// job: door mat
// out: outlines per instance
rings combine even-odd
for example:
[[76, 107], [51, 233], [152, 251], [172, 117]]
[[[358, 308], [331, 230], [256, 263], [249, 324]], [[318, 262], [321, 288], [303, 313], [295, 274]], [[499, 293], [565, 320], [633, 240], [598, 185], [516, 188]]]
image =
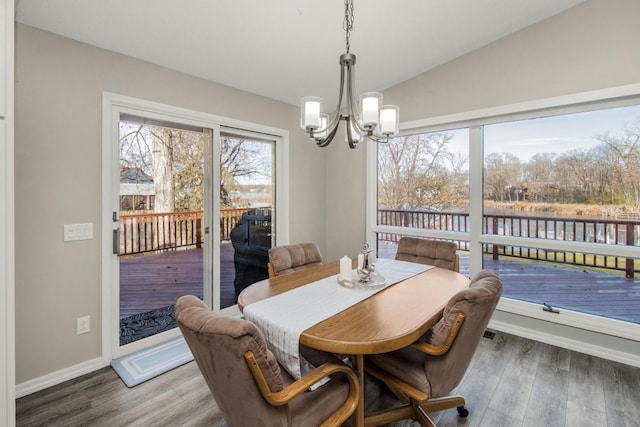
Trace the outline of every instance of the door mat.
[[167, 306], [126, 317], [120, 320], [120, 346], [124, 345], [177, 327], [174, 310], [175, 303]]
[[111, 365], [112, 367], [128, 387], [132, 387], [193, 360], [193, 356], [190, 351], [183, 337], [179, 337], [164, 343], [112, 360]]

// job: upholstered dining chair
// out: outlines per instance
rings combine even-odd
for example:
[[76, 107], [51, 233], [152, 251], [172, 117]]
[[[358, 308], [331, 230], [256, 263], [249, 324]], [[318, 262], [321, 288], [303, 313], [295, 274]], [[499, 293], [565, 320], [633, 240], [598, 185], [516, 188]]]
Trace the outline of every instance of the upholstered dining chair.
[[398, 247], [395, 259], [399, 260], [432, 265], [443, 268], [459, 272], [459, 257], [456, 252], [456, 243], [445, 241], [420, 238], [402, 236], [398, 243]]
[[[358, 379], [352, 369], [331, 355], [306, 348], [300, 349], [303, 356], [317, 368], [296, 381], [279, 365], [274, 356], [267, 348], [264, 336], [254, 323], [243, 319], [224, 316], [212, 311], [196, 296], [188, 295], [179, 298], [175, 307], [177, 323], [214, 398], [226, 422], [230, 427], [259, 426], [330, 426], [341, 425], [355, 410], [360, 394]], [[331, 380], [309, 392], [309, 387], [327, 376]]]
[[318, 247], [315, 243], [297, 243], [299, 244], [284, 245], [271, 248], [268, 252], [269, 259], [268, 268], [269, 278], [293, 272], [305, 268], [322, 263], [322, 256]]
[[451, 298], [444, 309], [442, 318], [419, 340], [411, 346], [389, 353], [366, 356], [365, 367], [367, 373], [383, 381], [405, 405], [400, 407], [378, 412], [367, 417], [367, 425], [385, 424], [409, 418], [416, 420], [423, 426], [435, 426], [428, 413], [456, 407], [461, 418], [468, 416], [464, 398], [459, 395], [448, 395], [462, 380], [488, 323], [494, 312], [502, 293], [502, 281], [496, 273], [490, 270], [482, 270], [471, 280], [470, 287], [459, 292]]

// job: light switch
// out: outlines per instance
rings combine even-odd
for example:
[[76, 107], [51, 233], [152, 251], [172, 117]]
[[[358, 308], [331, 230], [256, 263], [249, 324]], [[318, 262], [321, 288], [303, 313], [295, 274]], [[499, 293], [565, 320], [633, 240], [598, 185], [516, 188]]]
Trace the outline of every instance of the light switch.
[[93, 223], [84, 223], [80, 224], [64, 224], [64, 242], [82, 240], [93, 239]]

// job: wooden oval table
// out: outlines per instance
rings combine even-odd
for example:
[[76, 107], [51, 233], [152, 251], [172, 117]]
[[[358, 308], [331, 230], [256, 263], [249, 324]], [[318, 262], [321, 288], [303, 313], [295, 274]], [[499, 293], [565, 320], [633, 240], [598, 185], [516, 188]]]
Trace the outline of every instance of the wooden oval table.
[[[470, 282], [468, 278], [449, 270], [435, 267], [394, 284], [358, 303], [326, 319], [303, 331], [300, 337], [300, 343], [312, 348], [333, 353], [351, 355], [354, 367], [357, 371], [360, 380], [361, 390], [364, 391], [364, 355], [388, 352], [408, 346], [419, 338], [441, 318], [443, 309], [450, 298], [459, 291], [468, 287]], [[339, 262], [333, 262], [264, 280], [251, 285], [243, 290], [238, 297], [238, 307], [242, 310], [248, 305], [339, 273]], [[359, 426], [365, 425], [364, 412], [364, 396], [361, 392], [360, 401], [354, 417], [354, 425]]]

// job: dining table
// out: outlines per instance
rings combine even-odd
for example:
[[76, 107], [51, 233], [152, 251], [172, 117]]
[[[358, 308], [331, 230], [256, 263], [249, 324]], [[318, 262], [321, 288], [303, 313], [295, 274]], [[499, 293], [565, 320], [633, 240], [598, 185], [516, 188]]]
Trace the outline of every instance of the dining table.
[[[365, 426], [364, 401], [364, 356], [398, 350], [413, 343], [438, 322], [449, 299], [458, 292], [468, 287], [471, 282], [468, 278], [456, 272], [438, 267], [426, 266], [426, 270], [386, 285], [383, 289], [336, 313], [332, 314], [303, 330], [299, 336], [299, 344], [315, 349], [335, 354], [348, 355], [360, 381], [360, 399], [353, 417], [353, 425]], [[335, 276], [336, 280], [330, 281], [337, 283], [340, 276], [340, 262], [336, 261], [307, 268], [287, 274], [259, 281], [245, 288], [238, 296], [238, 306], [244, 313], [250, 305], [281, 295]], [[398, 261], [393, 267], [401, 268], [404, 261]], [[383, 267], [379, 274], [384, 275]], [[356, 288], [351, 292], [360, 292]]]

